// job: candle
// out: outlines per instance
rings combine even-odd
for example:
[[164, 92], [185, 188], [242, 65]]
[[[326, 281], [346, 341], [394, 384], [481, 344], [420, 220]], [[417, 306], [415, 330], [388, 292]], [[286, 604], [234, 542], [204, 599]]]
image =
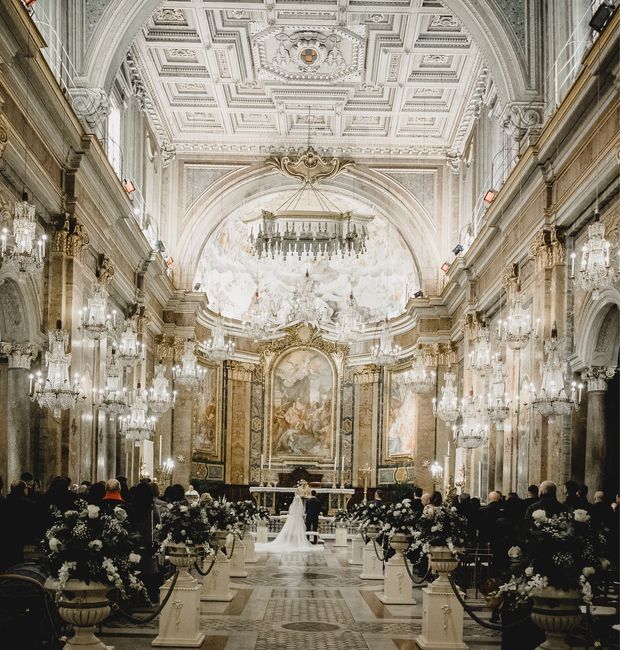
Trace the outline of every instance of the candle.
[[341, 462], [341, 476], [344, 472], [344, 457], [342, 457]]
[[268, 463], [268, 469], [271, 470], [271, 462], [272, 460], [270, 455]]
[[163, 446], [162, 439], [162, 434], [160, 434], [159, 439], [159, 458], [158, 456], [159, 464], [158, 462], [160, 469], [162, 466], [162, 444]]
[[260, 469], [263, 470], [264, 464], [264, 456], [261, 452], [260, 465]]
[[337, 469], [337, 459], [335, 456], [334, 461], [334, 471], [338, 470]]
[[575, 265], [576, 253], [573, 252], [571, 255], [571, 270], [570, 277], [573, 278], [574, 278], [575, 269]]

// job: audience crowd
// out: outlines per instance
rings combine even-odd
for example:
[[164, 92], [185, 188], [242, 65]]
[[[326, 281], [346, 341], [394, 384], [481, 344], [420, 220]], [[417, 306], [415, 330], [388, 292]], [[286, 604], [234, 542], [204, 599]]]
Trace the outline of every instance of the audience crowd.
[[[141, 548], [142, 574], [152, 597], [156, 599], [160, 578], [155, 558], [154, 530], [160, 519], [160, 509], [170, 503], [185, 499], [185, 488], [179, 484], [167, 486], [162, 495], [157, 483], [144, 479], [130, 489], [126, 477], [120, 476], [105, 482], [74, 484], [66, 477], [55, 477], [46, 492], [38, 491], [33, 474], [27, 472], [11, 484], [9, 494], [4, 498], [0, 479], [0, 518], [5, 532], [0, 537], [0, 573], [24, 560], [24, 548], [37, 545], [49, 525], [51, 506], [63, 512], [74, 508], [76, 500], [83, 499], [110, 514], [117, 505], [127, 510], [129, 520]], [[609, 541], [613, 557], [617, 554], [620, 497], [616, 495], [615, 501], [610, 504], [601, 491], [595, 492], [591, 502], [588, 498], [588, 487], [569, 480], [564, 485], [564, 495], [560, 501], [556, 484], [545, 480], [540, 486], [530, 485], [526, 498], [521, 498], [514, 491], [504, 495], [497, 491], [490, 492], [485, 505], [477, 498], [463, 492], [454, 498], [454, 505], [467, 521], [469, 536], [473, 545], [488, 546], [493, 557], [492, 570], [497, 573], [504, 569], [508, 561], [507, 551], [521, 533], [530, 525], [532, 511], [543, 509], [548, 516], [569, 510], [582, 509], [587, 510], [596, 526], [605, 526], [611, 533]], [[415, 487], [412, 501], [413, 509], [421, 512], [426, 504], [439, 505], [443, 502], [441, 492], [425, 493]], [[383, 498], [382, 490], [377, 490], [374, 499], [380, 503]]]

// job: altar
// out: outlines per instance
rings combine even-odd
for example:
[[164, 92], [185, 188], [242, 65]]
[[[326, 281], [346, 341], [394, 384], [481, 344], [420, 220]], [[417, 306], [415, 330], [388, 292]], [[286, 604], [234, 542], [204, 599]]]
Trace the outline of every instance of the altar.
[[[279, 494], [287, 494], [296, 495], [298, 488], [296, 487], [251, 486], [249, 489], [251, 494], [255, 496], [258, 506], [266, 507], [273, 515], [277, 514], [276, 509], [276, 496]], [[317, 492], [317, 497], [326, 493], [328, 500], [328, 515], [333, 515], [338, 509], [346, 509], [348, 503], [351, 497], [355, 494], [355, 490], [350, 488], [324, 487], [309, 488]]]

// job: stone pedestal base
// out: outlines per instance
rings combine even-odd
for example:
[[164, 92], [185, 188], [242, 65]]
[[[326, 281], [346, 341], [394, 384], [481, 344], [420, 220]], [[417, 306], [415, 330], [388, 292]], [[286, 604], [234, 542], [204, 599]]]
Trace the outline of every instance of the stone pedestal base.
[[355, 534], [352, 538], [351, 558], [347, 561], [351, 565], [362, 565], [363, 563], [362, 553], [363, 549], [363, 541], [360, 534]]
[[261, 544], [268, 543], [268, 526], [259, 524], [257, 526], [256, 539], [256, 543]]
[[246, 552], [245, 539], [241, 540], [237, 539], [234, 545], [234, 551], [231, 539], [227, 545], [227, 550], [229, 554], [232, 550], [232, 556], [230, 560], [230, 578], [244, 578], [248, 576], [248, 574], [245, 568], [245, 558]]
[[363, 568], [361, 573], [359, 578], [371, 580], [384, 580], [383, 567], [383, 563], [378, 559], [372, 541], [371, 541], [364, 546], [362, 555], [363, 559]]
[[336, 531], [335, 538], [334, 547], [348, 547], [347, 531], [347, 527], [336, 527]]
[[[197, 648], [201, 646], [206, 636], [200, 630], [200, 584], [186, 571], [180, 574], [172, 594], [162, 611], [159, 618], [159, 634], [152, 642], [153, 647], [183, 647]], [[161, 599], [165, 597], [170, 587], [172, 577], [160, 589]]]
[[416, 602], [412, 595], [412, 582], [408, 574], [403, 557], [401, 553], [395, 553], [386, 563], [384, 569], [384, 592], [378, 595], [378, 599], [383, 603], [389, 605], [414, 605]]
[[252, 532], [247, 532], [244, 539], [246, 545], [245, 552], [245, 563], [256, 563], [257, 559], [255, 553], [255, 549], [256, 533]]
[[423, 589], [423, 608], [422, 633], [414, 640], [420, 650], [468, 650], [468, 646], [463, 641], [463, 609], [453, 592], [446, 576], [440, 576], [440, 578]]
[[[202, 593], [200, 598], [202, 601], [217, 602], [229, 602], [233, 599], [233, 595], [230, 591], [230, 561], [222, 552], [218, 552], [215, 565], [208, 575], [203, 577]], [[211, 561], [207, 559], [202, 570], [207, 570]]]

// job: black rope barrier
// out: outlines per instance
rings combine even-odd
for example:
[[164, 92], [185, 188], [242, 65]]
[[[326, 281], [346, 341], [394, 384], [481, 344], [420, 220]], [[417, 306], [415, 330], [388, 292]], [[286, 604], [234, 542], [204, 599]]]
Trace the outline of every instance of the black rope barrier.
[[378, 560], [383, 563], [385, 562], [385, 558], [386, 554], [384, 550], [383, 555], [383, 557], [379, 556], [377, 549], [376, 539], [374, 537], [372, 540], [375, 554]]
[[[232, 558], [234, 554], [236, 542], [237, 537], [234, 534], [232, 537], [233, 540], [229, 556], [226, 552], [228, 559], [232, 559]], [[226, 548], [225, 545], [224, 548]]]
[[485, 628], [497, 631], [501, 631], [513, 628], [524, 623], [531, 619], [529, 614], [522, 618], [507, 624], [498, 624], [487, 621], [477, 616], [468, 604], [464, 600], [458, 587], [454, 581], [452, 575], [448, 575], [448, 579], [455, 595], [466, 613], [478, 624]]
[[204, 572], [200, 567], [198, 561], [194, 562], [193, 568], [197, 571], [197, 573], [203, 577], [209, 575], [214, 566], [216, 562], [218, 550], [217, 547], [212, 557], [211, 563], [208, 569]]
[[[414, 585], [418, 585], [422, 584], [426, 581], [428, 577], [431, 572], [431, 566], [429, 561], [428, 568], [424, 576], [418, 582], [414, 577], [412, 571], [409, 566], [409, 563], [407, 559], [406, 554], [403, 554], [404, 561], [407, 572], [411, 580]], [[419, 567], [423, 561], [421, 560], [413, 567], [415, 568]]]
[[116, 603], [111, 603], [112, 612], [120, 614], [124, 618], [132, 623], [140, 625], [151, 622], [153, 620], [159, 615], [169, 600], [174, 590], [179, 574], [178, 568], [174, 573], [168, 592], [155, 611], [144, 618], [138, 618], [126, 612]]

